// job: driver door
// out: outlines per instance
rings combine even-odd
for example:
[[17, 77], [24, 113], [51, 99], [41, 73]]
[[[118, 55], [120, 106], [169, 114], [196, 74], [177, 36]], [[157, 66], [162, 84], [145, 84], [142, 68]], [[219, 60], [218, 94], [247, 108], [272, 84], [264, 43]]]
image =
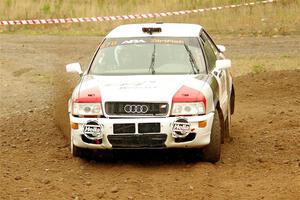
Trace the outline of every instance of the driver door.
[[216, 69], [216, 60], [224, 58], [223, 54], [219, 52], [216, 46], [205, 31], [203, 31], [200, 36], [200, 39], [204, 48], [205, 54], [206, 54], [207, 62], [208, 73], [211, 73], [215, 78], [218, 84], [219, 88], [219, 102], [224, 116], [226, 117], [226, 115], [228, 107], [228, 93], [227, 86], [228, 82], [226, 81], [227, 79], [227, 75], [226, 70], [222, 70]]

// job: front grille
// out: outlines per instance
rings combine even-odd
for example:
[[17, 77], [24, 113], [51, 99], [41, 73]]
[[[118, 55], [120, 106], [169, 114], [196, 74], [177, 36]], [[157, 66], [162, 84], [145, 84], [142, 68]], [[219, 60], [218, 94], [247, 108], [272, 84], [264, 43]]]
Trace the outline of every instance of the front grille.
[[[136, 132], [135, 127], [135, 123], [125, 123], [123, 124], [113, 124], [113, 133], [116, 134], [123, 134], [134, 133]], [[161, 130], [160, 123], [138, 123], [138, 133], [160, 133]]]
[[133, 123], [128, 123], [126, 124], [114, 124], [113, 127], [113, 131], [115, 134], [130, 133], [135, 133], [135, 124]]
[[138, 126], [138, 132], [141, 133], [160, 133], [160, 123], [139, 123]]
[[166, 116], [168, 112], [168, 107], [169, 109], [168, 103], [152, 103], [132, 102], [106, 102], [105, 105], [105, 110], [108, 115], [121, 115], [142, 116]]
[[166, 134], [123, 134], [119, 135], [108, 135], [108, 139], [111, 144], [113, 148], [162, 148], [166, 147], [165, 143], [167, 136]]

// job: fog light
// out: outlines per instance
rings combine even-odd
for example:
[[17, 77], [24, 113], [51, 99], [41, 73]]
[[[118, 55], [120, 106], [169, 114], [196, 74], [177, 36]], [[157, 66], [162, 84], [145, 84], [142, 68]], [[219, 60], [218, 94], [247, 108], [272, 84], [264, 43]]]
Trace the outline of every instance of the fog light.
[[71, 128], [74, 129], [78, 129], [78, 123], [71, 123]]
[[98, 140], [103, 138], [103, 125], [98, 123], [97, 121], [88, 121], [83, 127], [83, 133], [85, 136], [86, 137], [90, 140]]
[[207, 123], [207, 121], [199, 121], [198, 123], [198, 127], [202, 128], [206, 127]]
[[187, 119], [183, 118], [178, 118], [177, 120], [173, 122], [172, 127], [172, 136], [175, 138], [183, 138], [187, 136], [191, 131], [191, 126]]

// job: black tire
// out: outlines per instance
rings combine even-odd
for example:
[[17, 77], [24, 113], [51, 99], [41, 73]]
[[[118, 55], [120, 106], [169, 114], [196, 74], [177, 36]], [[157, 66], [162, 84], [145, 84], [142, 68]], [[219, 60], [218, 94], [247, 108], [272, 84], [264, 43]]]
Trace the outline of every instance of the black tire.
[[90, 149], [82, 148], [78, 147], [73, 144], [70, 145], [73, 145], [71, 151], [71, 152], [74, 157], [78, 157], [86, 159], [88, 159], [88, 160], [93, 158], [93, 151]]
[[75, 157], [81, 157], [83, 154], [83, 149], [74, 145], [75, 144], [70, 144], [72, 145], [71, 150], [72, 155]]
[[[225, 119], [223, 124], [221, 124], [221, 129], [222, 127], [221, 131], [222, 129], [221, 143], [224, 144], [226, 140], [230, 140], [231, 124], [231, 103], [228, 106], [227, 115], [226, 119]], [[231, 102], [231, 101], [231, 97], [229, 101]], [[224, 119], [222, 118], [221, 118], [222, 120], [221, 121]]]
[[[227, 116], [224, 122], [224, 127], [223, 138], [221, 139], [225, 140], [228, 140], [230, 138], [231, 126], [231, 107], [229, 104], [228, 107]], [[224, 143], [224, 142], [225, 141], [221, 142]]]
[[224, 123], [224, 139], [228, 139], [230, 136], [230, 126], [229, 117], [227, 117]]
[[210, 137], [210, 142], [207, 146], [202, 149], [202, 158], [204, 161], [214, 163], [219, 161], [220, 160], [221, 148], [221, 137], [222, 133], [221, 132], [221, 122], [218, 111], [216, 109], [212, 126], [211, 136]]
[[230, 114], [233, 115], [235, 110], [235, 91], [233, 86], [232, 85], [232, 90], [230, 100]]

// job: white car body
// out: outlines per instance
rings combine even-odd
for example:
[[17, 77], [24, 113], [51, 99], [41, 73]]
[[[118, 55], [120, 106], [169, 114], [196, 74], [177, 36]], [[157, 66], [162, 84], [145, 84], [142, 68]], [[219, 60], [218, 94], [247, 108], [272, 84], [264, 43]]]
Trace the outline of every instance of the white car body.
[[[219, 51], [217, 57], [216, 65], [213, 70], [198, 74], [166, 74], [159, 75], [147, 74], [135, 75], [103, 75], [91, 74], [89, 70], [83, 73], [80, 82], [74, 90], [69, 102], [69, 114], [72, 127], [71, 132], [71, 146], [72, 152], [74, 148], [92, 149], [106, 149], [165, 148], [201, 148], [210, 144], [211, 138], [211, 132], [216, 109], [218, 109], [222, 116], [223, 122], [228, 118], [230, 124], [230, 98], [233, 94], [232, 78], [229, 73], [230, 61], [225, 59], [223, 52]], [[126, 40], [126, 38], [148, 38], [165, 37], [172, 38], [189, 37], [198, 38], [203, 31], [202, 26], [191, 24], [131, 24], [127, 25], [119, 26], [106, 36], [105, 39], [123, 38], [128, 43], [138, 43], [138, 41], [132, 40]], [[185, 94], [189, 92], [199, 92], [205, 100], [204, 105], [205, 113], [193, 115], [172, 115], [172, 109], [176, 94], [182, 95], [183, 101], [186, 95], [187, 102], [194, 102], [190, 98], [195, 94]], [[100, 103], [102, 112], [101, 116], [80, 116], [73, 113], [74, 105], [81, 102], [84, 103], [96, 102]], [[67, 71], [81, 73], [81, 69], [77, 63], [67, 65]], [[141, 30], [145, 27], [160, 28], [159, 32], [152, 34], [146, 33]], [[166, 109], [168, 110], [163, 114], [156, 115], [146, 114], [154, 109], [158, 105], [160, 111]], [[129, 127], [130, 133], [122, 132], [121, 128], [117, 134], [115, 130], [118, 124], [125, 129]], [[113, 114], [108, 111], [109, 106], [114, 106], [113, 111], [123, 109], [121, 114]], [[145, 115], [131, 113], [148, 110]], [[180, 108], [190, 108], [188, 104]], [[122, 108], [114, 108], [118, 105], [122, 105]], [[178, 127], [182, 133], [178, 134]], [[181, 125], [182, 119], [186, 120]], [[101, 48], [100, 46], [94, 57]]]

